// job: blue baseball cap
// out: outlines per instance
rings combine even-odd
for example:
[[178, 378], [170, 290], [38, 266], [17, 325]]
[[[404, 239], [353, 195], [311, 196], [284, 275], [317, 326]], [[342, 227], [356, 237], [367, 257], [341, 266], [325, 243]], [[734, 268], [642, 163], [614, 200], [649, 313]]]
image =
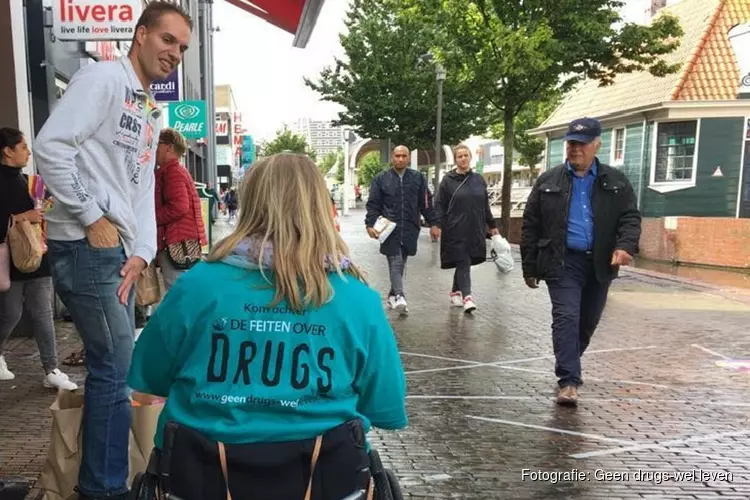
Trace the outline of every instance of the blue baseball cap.
[[564, 138], [565, 141], [581, 142], [586, 144], [590, 143], [595, 139], [601, 135], [601, 125], [598, 120], [590, 118], [582, 118], [572, 121], [569, 125], [567, 132]]

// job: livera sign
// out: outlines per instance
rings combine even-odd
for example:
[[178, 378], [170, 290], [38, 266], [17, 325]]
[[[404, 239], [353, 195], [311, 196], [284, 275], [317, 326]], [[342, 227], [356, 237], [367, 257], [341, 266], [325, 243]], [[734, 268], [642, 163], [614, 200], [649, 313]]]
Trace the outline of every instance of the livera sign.
[[133, 36], [135, 25], [140, 14], [141, 6], [141, 0], [52, 0], [53, 22], [53, 34], [60, 40], [82, 41], [91, 40], [131, 40]]

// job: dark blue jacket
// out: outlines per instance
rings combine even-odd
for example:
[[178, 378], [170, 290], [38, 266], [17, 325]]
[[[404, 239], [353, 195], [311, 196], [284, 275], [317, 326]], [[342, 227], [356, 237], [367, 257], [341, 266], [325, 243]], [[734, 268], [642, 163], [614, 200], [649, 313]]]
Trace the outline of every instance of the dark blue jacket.
[[380, 247], [380, 252], [385, 255], [396, 255], [401, 252], [402, 246], [407, 255], [412, 256], [416, 254], [418, 237], [421, 229], [420, 218], [420, 212], [430, 226], [438, 225], [439, 221], [433, 205], [432, 195], [429, 190], [425, 176], [416, 170], [407, 167], [402, 178], [396, 173], [395, 169], [391, 168], [375, 176], [370, 187], [365, 223], [367, 227], [372, 227], [379, 216], [384, 216], [398, 225], [391, 235]]

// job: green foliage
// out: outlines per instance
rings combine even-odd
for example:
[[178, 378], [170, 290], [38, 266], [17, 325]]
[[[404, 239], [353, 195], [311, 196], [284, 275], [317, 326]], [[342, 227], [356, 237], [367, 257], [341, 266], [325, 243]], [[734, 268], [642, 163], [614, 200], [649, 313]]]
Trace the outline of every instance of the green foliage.
[[311, 149], [307, 143], [306, 139], [303, 135], [295, 134], [286, 127], [278, 131], [276, 136], [271, 142], [264, 144], [261, 148], [263, 156], [269, 156], [284, 152], [290, 152], [308, 155], [314, 161], [316, 161], [316, 155], [315, 151]]
[[[516, 118], [532, 103], [545, 99], [552, 93], [565, 93], [586, 78], [598, 80], [602, 86], [612, 84], [617, 74], [638, 71], [648, 71], [657, 77], [676, 72], [680, 67], [666, 64], [660, 57], [673, 51], [678, 45], [682, 31], [677, 20], [670, 16], [659, 16], [649, 27], [623, 23], [617, 10], [624, 5], [621, 0], [400, 0], [395, 16], [398, 20], [405, 19], [413, 26], [420, 26], [433, 36], [433, 51], [444, 63], [450, 74], [454, 74], [502, 116], [504, 150], [514, 151]], [[502, 194], [502, 226], [505, 234], [509, 228], [512, 155], [506, 153]]]
[[[352, 0], [346, 19], [347, 33], [339, 36], [346, 55], [345, 60], [335, 59], [334, 64], [323, 69], [316, 81], [305, 79], [305, 84], [320, 94], [323, 100], [338, 103], [346, 109], [335, 123], [351, 127], [361, 137], [389, 139], [395, 144], [404, 144], [413, 149], [432, 149], [435, 138], [437, 99], [437, 86], [434, 66], [430, 63], [420, 63], [420, 58], [434, 46], [434, 27], [420, 26], [417, 19], [395, 15], [403, 2], [399, 0]], [[451, 145], [471, 135], [486, 130], [489, 117], [487, 102], [475, 93], [471, 85], [457, 73], [449, 71], [444, 86], [444, 100], [442, 124], [442, 141]]]
[[339, 150], [330, 152], [323, 157], [318, 163], [318, 167], [324, 176], [328, 174], [331, 169], [336, 163], [340, 156], [343, 158], [343, 152], [340, 147]]
[[373, 151], [366, 154], [362, 159], [357, 169], [358, 184], [362, 186], [369, 186], [377, 174], [389, 167], [389, 163], [382, 163], [380, 160], [380, 153], [377, 151]]

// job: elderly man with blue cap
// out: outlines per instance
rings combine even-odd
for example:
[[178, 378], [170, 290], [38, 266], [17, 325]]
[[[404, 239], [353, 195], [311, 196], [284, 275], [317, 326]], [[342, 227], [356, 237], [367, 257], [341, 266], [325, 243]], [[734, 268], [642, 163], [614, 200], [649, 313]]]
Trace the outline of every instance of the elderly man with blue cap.
[[552, 304], [552, 334], [559, 390], [557, 404], [576, 405], [578, 401], [578, 387], [583, 384], [581, 360], [602, 315], [611, 281], [617, 277], [620, 266], [630, 264], [637, 250], [641, 231], [641, 219], [634, 190], [625, 175], [617, 169], [601, 163], [596, 155], [601, 145], [601, 125], [597, 119], [584, 118], [572, 121], [564, 138], [566, 145], [566, 162], [540, 174], [529, 197], [524, 211], [521, 248], [523, 276], [529, 288], [537, 288], [540, 280], [546, 281]]

